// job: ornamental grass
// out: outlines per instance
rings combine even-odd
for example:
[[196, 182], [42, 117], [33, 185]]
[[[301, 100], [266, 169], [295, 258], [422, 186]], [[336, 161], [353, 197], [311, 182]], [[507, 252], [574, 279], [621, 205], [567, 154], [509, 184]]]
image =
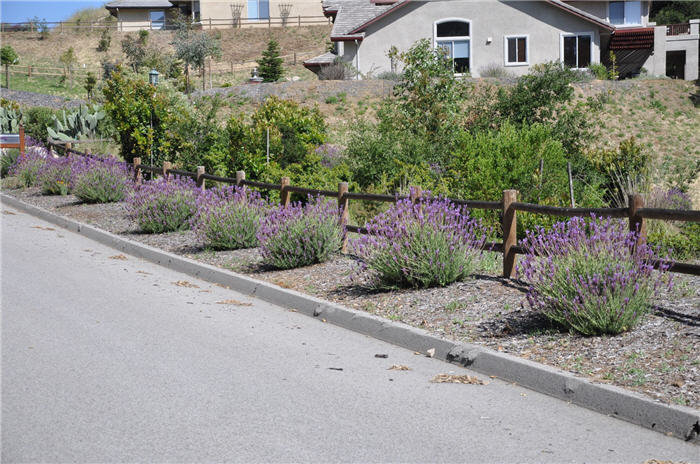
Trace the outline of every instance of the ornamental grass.
[[196, 199], [200, 192], [191, 178], [177, 176], [169, 179], [162, 178], [145, 182], [136, 189], [127, 201], [127, 208], [129, 216], [135, 221], [143, 232], [150, 233], [161, 233], [189, 229], [190, 221], [197, 211]]
[[[653, 270], [652, 262], [658, 258], [657, 253], [645, 243], [635, 246], [639, 234], [628, 231], [625, 221], [592, 217], [591, 219], [576, 218], [555, 224], [549, 232], [539, 227], [536, 231], [528, 231], [526, 237], [521, 242], [527, 253], [518, 267], [518, 276], [529, 282], [528, 302], [532, 308], [566, 329], [585, 335], [617, 334], [631, 329], [650, 311], [652, 299], [661, 284], [668, 266], [662, 265], [658, 272]], [[668, 286], [672, 285], [669, 275]]]
[[200, 241], [206, 247], [219, 250], [231, 250], [256, 247], [258, 243], [257, 235], [261, 219], [265, 216], [269, 206], [261, 197], [258, 192], [242, 187], [232, 187], [212, 188], [197, 197], [197, 212], [190, 222], [191, 226]]
[[110, 203], [124, 200], [133, 187], [131, 170], [128, 165], [113, 158], [105, 158], [82, 157], [74, 158], [71, 167], [71, 181], [70, 188], [72, 193], [81, 200], [87, 203]]
[[344, 229], [340, 222], [339, 209], [334, 201], [325, 201], [318, 197], [309, 197], [308, 202], [304, 204], [298, 202], [292, 203], [288, 208], [280, 207], [270, 212], [261, 222], [257, 236], [260, 244], [263, 263], [279, 269], [287, 269], [300, 267], [323, 262], [329, 259], [330, 255], [340, 249]]
[[474, 272], [479, 264], [487, 234], [480, 222], [470, 217], [467, 209], [446, 199], [428, 197], [415, 204], [408, 199], [399, 200], [389, 210], [374, 217], [366, 226], [368, 233], [351, 242], [352, 249], [363, 261], [360, 270], [368, 272], [373, 285], [382, 288], [413, 287], [418, 288], [445, 286], [463, 279]]

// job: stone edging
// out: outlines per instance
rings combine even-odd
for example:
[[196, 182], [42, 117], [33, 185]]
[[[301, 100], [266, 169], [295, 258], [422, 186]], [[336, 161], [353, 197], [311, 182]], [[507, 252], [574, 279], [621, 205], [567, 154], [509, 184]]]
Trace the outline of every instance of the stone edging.
[[466, 367], [475, 371], [505, 380], [603, 414], [622, 419], [649, 429], [700, 444], [700, 412], [688, 407], [662, 404], [616, 386], [597, 384], [558, 369], [480, 346], [440, 339], [424, 330], [345, 307], [275, 285], [163, 251], [61, 216], [2, 193], [0, 197], [3, 204], [14, 208], [123, 252], [212, 283], [220, 284], [279, 306], [295, 310], [308, 316], [322, 319], [329, 323], [414, 351], [424, 353], [434, 348], [436, 358]]

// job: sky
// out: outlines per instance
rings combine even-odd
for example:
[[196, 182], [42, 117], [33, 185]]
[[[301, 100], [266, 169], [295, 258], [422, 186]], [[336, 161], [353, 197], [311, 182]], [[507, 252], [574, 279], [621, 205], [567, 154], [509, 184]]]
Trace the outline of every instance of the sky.
[[0, 0], [0, 17], [2, 22], [23, 22], [36, 16], [49, 22], [60, 21], [65, 20], [73, 13], [81, 9], [99, 7], [105, 4], [108, 0], [75, 0], [71, 1], [63, 0]]

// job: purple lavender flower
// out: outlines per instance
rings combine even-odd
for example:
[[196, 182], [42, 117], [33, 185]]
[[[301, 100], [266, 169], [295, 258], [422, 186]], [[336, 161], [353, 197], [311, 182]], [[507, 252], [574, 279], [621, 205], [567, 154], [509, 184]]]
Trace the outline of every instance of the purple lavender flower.
[[260, 243], [262, 257], [265, 264], [281, 269], [287, 269], [305, 266], [326, 261], [332, 252], [339, 250], [343, 233], [343, 229], [340, 223], [337, 205], [332, 201], [325, 201], [318, 197], [309, 197], [307, 204], [295, 203], [286, 208], [281, 207], [273, 211], [262, 220], [257, 236]]
[[73, 194], [83, 201], [90, 203], [104, 203], [121, 201], [125, 198], [132, 187], [132, 173], [128, 165], [113, 158], [76, 157], [71, 164], [71, 182], [70, 187]]
[[589, 219], [575, 218], [568, 221], [557, 223], [548, 231], [539, 228], [535, 231], [528, 231], [521, 244], [528, 252], [518, 267], [518, 275], [530, 282], [527, 300], [533, 309], [542, 313], [557, 324], [585, 335], [615, 334], [631, 329], [649, 310], [652, 298], [666, 269], [654, 271], [651, 263], [658, 258], [656, 252], [645, 243], [637, 245], [637, 233], [627, 231], [627, 222], [593, 217]]
[[215, 249], [229, 249], [250, 248], [258, 245], [257, 234], [261, 220], [270, 206], [263, 200], [258, 192], [244, 187], [232, 187], [214, 188], [197, 197], [197, 212], [190, 221], [191, 227], [195, 231], [198, 238], [205, 246]]
[[400, 200], [387, 211], [376, 216], [366, 226], [369, 234], [351, 241], [352, 250], [365, 261], [359, 270], [369, 269], [374, 285], [381, 287], [395, 287], [402, 286], [419, 287], [444, 286], [462, 279], [473, 272], [478, 264], [486, 237], [486, 231], [478, 220], [472, 219], [465, 208], [443, 198], [431, 198], [428, 193], [420, 202], [414, 204], [408, 199]]
[[23, 156], [19, 156], [9, 170], [9, 175], [17, 177], [19, 180], [21, 185], [25, 187], [31, 187], [37, 184], [38, 174], [41, 169], [50, 157], [49, 152], [45, 149], [28, 150], [28, 148]]
[[70, 185], [73, 160], [69, 157], [63, 157], [59, 158], [47, 158], [46, 162], [39, 170], [37, 178], [37, 183], [41, 188], [43, 193], [49, 195], [67, 195], [70, 190]]
[[167, 180], [162, 178], [144, 183], [134, 190], [133, 194], [128, 197], [127, 208], [129, 215], [138, 224], [142, 231], [149, 233], [160, 233], [188, 229], [190, 219], [194, 216], [197, 210], [196, 200], [201, 191], [197, 188], [195, 182], [191, 178], [177, 176]]

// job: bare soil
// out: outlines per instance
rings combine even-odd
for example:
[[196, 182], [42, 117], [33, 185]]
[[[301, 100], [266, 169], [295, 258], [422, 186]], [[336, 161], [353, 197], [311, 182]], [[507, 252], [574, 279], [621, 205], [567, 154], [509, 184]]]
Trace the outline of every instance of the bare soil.
[[4, 189], [6, 193], [46, 209], [156, 247], [288, 288], [425, 329], [438, 336], [481, 345], [565, 370], [596, 382], [613, 384], [642, 393], [663, 403], [686, 405], [700, 410], [700, 278], [674, 274], [674, 288], [659, 295], [655, 300], [653, 310], [641, 324], [628, 332], [617, 336], [587, 337], [561, 331], [530, 310], [525, 299], [526, 283], [500, 277], [500, 261], [497, 254], [490, 254], [478, 275], [444, 288], [417, 290], [376, 291], [349, 277], [356, 271], [354, 256], [337, 254], [328, 262], [308, 267], [284, 271], [268, 269], [261, 265], [258, 250], [214, 251], [203, 249], [190, 231], [154, 235], [144, 234], [127, 218], [124, 204], [94, 205], [80, 203], [74, 196], [41, 196], [37, 189], [17, 190]]

